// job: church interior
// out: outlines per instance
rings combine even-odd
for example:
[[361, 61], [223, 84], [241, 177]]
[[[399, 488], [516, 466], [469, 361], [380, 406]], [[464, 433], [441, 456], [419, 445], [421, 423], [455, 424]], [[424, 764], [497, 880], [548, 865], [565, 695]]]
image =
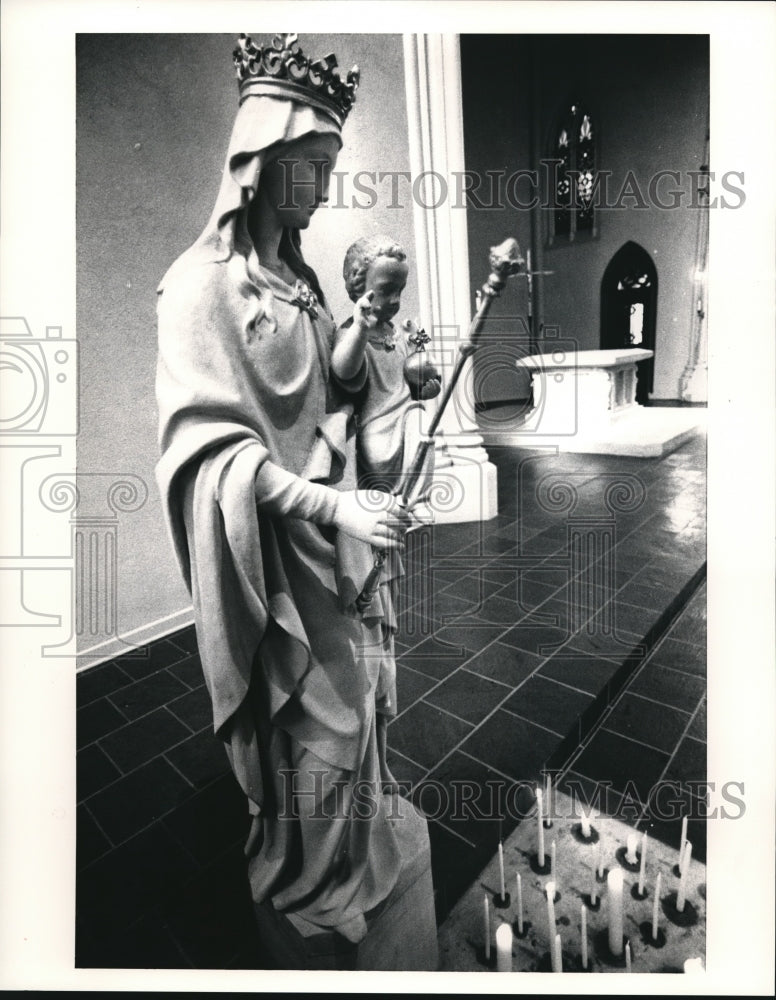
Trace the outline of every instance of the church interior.
[[[465, 211], [444, 207], [464, 242], [450, 247], [464, 273], [463, 311], [487, 275], [488, 250], [508, 236], [516, 237], [525, 262], [489, 314], [457, 414], [465, 413], [463, 429], [447, 421], [439, 469], [447, 476], [464, 464], [487, 472], [490, 510], [481, 516], [443, 517], [408, 536], [397, 636], [398, 712], [387, 731], [391, 767], [406, 797], [428, 816], [436, 919], [441, 931], [504, 841], [532, 824], [535, 787], [577, 792], [663, 849], [677, 852], [686, 835], [696, 865], [706, 861], [706, 402], [707, 214], [703, 187], [709, 148], [709, 49], [707, 35], [481, 35], [456, 38], [465, 169], [479, 180], [469, 186]], [[101, 644], [84, 634], [77, 683], [77, 967], [264, 969], [273, 965], [257, 938], [242, 852], [249, 822], [243, 797], [216, 738], [185, 594], [175, 576], [155, 498], [122, 523], [119, 609], [124, 641]], [[79, 332], [83, 345], [85, 419], [78, 472], [104, 468], [110, 448], [119, 448], [122, 466], [151, 483], [155, 427], [148, 385], [106, 386], [97, 376], [111, 359], [147, 383], [153, 359], [153, 279], [194, 234], [215, 182], [231, 91], [220, 82], [190, 127], [186, 115], [203, 83], [189, 68], [192, 54], [211, 67], [224, 48], [224, 36], [185, 36], [183, 52], [171, 54], [150, 35], [128, 53], [81, 40], [79, 52]], [[600, 447], [605, 428], [586, 446], [572, 428], [551, 439], [527, 430], [540, 386], [526, 358], [635, 348], [651, 353], [633, 371], [631, 408], [663, 414], [666, 430], [652, 449]], [[401, 36], [310, 36], [310, 49], [355, 49], [364, 69], [362, 118], [344, 167], [369, 165], [366, 134], [386, 145], [385, 167], [412, 170], [411, 130], [402, 102], [389, 109], [381, 96], [407, 60]], [[406, 299], [433, 332], [448, 323], [443, 306], [422, 290], [433, 281], [433, 262], [408, 203], [402, 214], [378, 204], [379, 224], [398, 232], [417, 264]], [[369, 213], [331, 211], [310, 251], [327, 288], [341, 285], [336, 266], [325, 260], [327, 241], [348, 245], [338, 226], [373, 226]], [[460, 784], [516, 791], [513, 809], [453, 809]], [[138, 159], [138, 177], [109, 208], [96, 179], [128, 152]], [[102, 61], [124, 61], [136, 84], [132, 99], [117, 91], [99, 108], [91, 96], [103, 84]], [[678, 971], [645, 946], [633, 950], [634, 971]], [[131, 399], [139, 419], [131, 440], [111, 415]], [[107, 240], [116, 249], [117, 274], [107, 279], [96, 248]], [[217, 150], [203, 167], [185, 153], [193, 141]], [[664, 784], [674, 789], [674, 809], [658, 809], [653, 791]], [[606, 177], [608, 202], [599, 205], [585, 184]], [[532, 970], [552, 943], [542, 939], [522, 967]], [[155, 74], [181, 98], [164, 106]], [[128, 314], [138, 326], [131, 338], [104, 331], [125, 328]], [[125, 244], [129, 225], [148, 260]], [[141, 177], [162, 177], [150, 199]], [[180, 155], [174, 170], [163, 165], [171, 148]], [[331, 296], [335, 311], [346, 303], [341, 289]], [[110, 305], [99, 291], [112, 279]]]

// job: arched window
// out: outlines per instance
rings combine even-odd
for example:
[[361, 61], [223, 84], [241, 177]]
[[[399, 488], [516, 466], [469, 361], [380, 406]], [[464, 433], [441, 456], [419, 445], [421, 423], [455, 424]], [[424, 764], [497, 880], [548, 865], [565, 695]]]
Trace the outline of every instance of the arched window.
[[594, 198], [596, 186], [595, 180], [598, 168], [596, 152], [597, 128], [588, 109], [579, 102], [573, 102], [563, 111], [554, 135], [550, 158], [555, 161], [555, 171], [551, 174], [553, 190], [553, 210], [551, 214], [549, 242], [570, 242], [582, 236], [594, 236], [597, 232]]

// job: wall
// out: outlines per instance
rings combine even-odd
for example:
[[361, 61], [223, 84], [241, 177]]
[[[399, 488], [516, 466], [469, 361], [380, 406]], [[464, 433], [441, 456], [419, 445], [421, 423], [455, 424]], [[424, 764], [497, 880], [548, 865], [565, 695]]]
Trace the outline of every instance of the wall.
[[[636, 208], [634, 199], [623, 199], [624, 208], [599, 211], [600, 234], [596, 240], [545, 249], [547, 210], [537, 211], [540, 234], [534, 244], [535, 256], [552, 275], [544, 278], [544, 324], [558, 327], [561, 336], [574, 338], [582, 349], [599, 347], [600, 282], [610, 258], [627, 240], [635, 240], [654, 257], [659, 280], [654, 399], [678, 399], [678, 380], [687, 362], [692, 311], [697, 212], [687, 206], [691, 184], [686, 172], [700, 169], [708, 123], [709, 75], [707, 36], [591, 35], [587, 36], [512, 36], [510, 58], [507, 39], [499, 38], [496, 59], [487, 56], [492, 41], [485, 35], [463, 45], [467, 154], [471, 148], [477, 163], [518, 169], [530, 162], [531, 114], [535, 115], [534, 134], [541, 140], [532, 165], [550, 152], [555, 119], [568, 100], [577, 95], [589, 105], [599, 130], [599, 166], [612, 172], [610, 188], [617, 195], [631, 169], [646, 195], [650, 178], [659, 170], [680, 170], [686, 206], [669, 212], [656, 207]], [[470, 211], [470, 251], [474, 262], [481, 251], [485, 221], [480, 213]], [[523, 100], [514, 96], [520, 86], [521, 72], [531, 77], [534, 90]], [[529, 211], [506, 210], [503, 218], [516, 214], [515, 226], [527, 231]], [[472, 282], [482, 281], [472, 264]], [[493, 121], [492, 135], [488, 137], [488, 121]]]
[[[238, 100], [231, 59], [236, 37], [229, 35], [82, 35], [77, 38], [77, 329], [81, 353], [81, 427], [78, 439], [78, 471], [135, 473], [149, 485], [149, 500], [138, 513], [124, 515], [118, 532], [118, 631], [146, 638], [166, 633], [189, 603], [167, 540], [153, 474], [157, 455], [154, 377], [156, 347], [156, 286], [171, 262], [195, 240], [211, 213]], [[344, 130], [345, 145], [336, 169], [345, 172], [339, 206], [320, 211], [304, 238], [305, 255], [317, 271], [336, 318], [343, 318], [353, 309], [342, 287], [341, 266], [346, 248], [358, 235], [387, 230], [414, 256], [411, 201], [389, 197], [385, 184], [376, 184], [378, 200], [370, 210], [350, 207], [354, 196], [363, 205], [371, 200], [353, 188], [353, 171], [408, 171], [409, 163], [401, 36], [397, 35], [305, 35], [300, 42], [306, 54], [317, 57], [334, 50], [344, 71], [357, 63], [363, 72], [357, 102]], [[417, 312], [417, 283], [412, 272], [404, 298], [407, 316]]]

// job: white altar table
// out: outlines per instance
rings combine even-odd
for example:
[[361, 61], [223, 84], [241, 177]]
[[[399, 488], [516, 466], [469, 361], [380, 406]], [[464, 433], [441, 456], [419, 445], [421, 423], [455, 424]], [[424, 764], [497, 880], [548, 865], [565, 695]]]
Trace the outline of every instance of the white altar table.
[[486, 444], [508, 444], [530, 447], [556, 446], [563, 451], [653, 457], [668, 453], [697, 432], [705, 422], [705, 411], [697, 408], [663, 407], [643, 407], [636, 403], [636, 364], [654, 356], [652, 351], [636, 348], [572, 351], [561, 349], [551, 351], [549, 342], [547, 353], [525, 357], [517, 362], [518, 367], [531, 372], [533, 408], [525, 418], [512, 426], [493, 420], [490, 428], [488, 411], [480, 415], [480, 429]]

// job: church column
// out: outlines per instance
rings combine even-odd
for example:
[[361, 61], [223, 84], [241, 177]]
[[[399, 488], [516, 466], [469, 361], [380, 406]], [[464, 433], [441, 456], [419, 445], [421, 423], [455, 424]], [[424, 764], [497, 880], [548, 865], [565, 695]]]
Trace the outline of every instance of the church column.
[[[460, 52], [458, 35], [408, 34], [404, 36], [405, 76], [409, 130], [410, 165], [413, 181], [413, 204], [421, 316], [433, 340], [430, 348], [441, 368], [443, 383], [451, 378], [459, 341], [466, 336], [471, 319], [470, 286], [466, 210], [457, 180], [465, 169], [464, 157]], [[475, 420], [472, 359], [468, 360], [442, 419], [436, 445], [437, 473], [435, 480], [444, 486], [431, 503], [436, 522], [459, 522], [490, 519], [496, 515], [496, 467], [489, 461]], [[483, 282], [488, 275], [488, 261], [482, 261]]]

